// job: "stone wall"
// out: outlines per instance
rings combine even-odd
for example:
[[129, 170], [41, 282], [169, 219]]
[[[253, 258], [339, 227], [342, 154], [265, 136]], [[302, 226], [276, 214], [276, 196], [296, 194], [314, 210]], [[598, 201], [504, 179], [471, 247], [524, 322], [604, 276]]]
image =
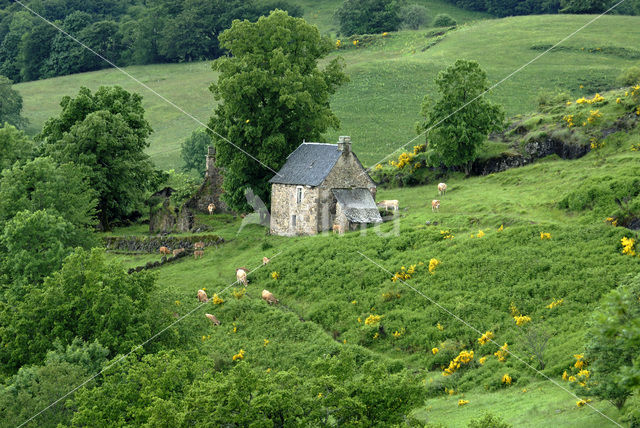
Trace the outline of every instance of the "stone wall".
[[229, 212], [227, 205], [222, 201], [221, 197], [224, 192], [223, 187], [223, 170], [216, 166], [215, 150], [210, 146], [206, 160], [206, 172], [204, 182], [193, 197], [183, 205], [193, 213], [197, 212], [208, 213], [208, 205], [212, 203], [216, 206], [215, 213], [225, 213]]
[[[315, 187], [279, 184], [272, 184], [270, 229], [272, 234], [288, 236], [303, 235], [310, 235], [318, 233], [318, 188]], [[302, 199], [300, 203], [297, 203], [297, 188], [302, 186]], [[292, 216], [296, 215], [296, 226], [292, 227]]]
[[192, 249], [195, 242], [204, 242], [205, 246], [218, 245], [224, 243], [224, 239], [216, 235], [202, 235], [200, 236], [177, 237], [165, 236], [148, 237], [144, 236], [112, 236], [103, 238], [104, 243], [106, 250], [115, 250], [131, 252], [139, 252], [156, 253], [160, 247], [164, 246], [172, 250], [180, 248]]

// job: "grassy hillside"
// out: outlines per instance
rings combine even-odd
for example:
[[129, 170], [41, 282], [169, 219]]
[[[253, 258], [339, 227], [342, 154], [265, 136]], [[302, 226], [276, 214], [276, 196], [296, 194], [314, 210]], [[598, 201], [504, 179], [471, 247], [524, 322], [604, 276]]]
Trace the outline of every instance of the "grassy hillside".
[[[593, 16], [552, 15], [510, 18], [475, 22], [448, 33], [442, 41], [431, 47], [430, 30], [406, 31], [391, 34], [388, 38], [379, 37], [369, 44], [363, 43], [357, 49], [352, 47], [334, 53], [345, 58], [351, 82], [342, 87], [333, 98], [332, 105], [342, 123], [341, 129], [327, 133], [327, 140], [336, 140], [338, 135], [351, 135], [355, 149], [365, 164], [373, 164], [415, 135], [414, 129], [424, 94], [435, 95], [433, 80], [438, 72], [459, 58], [476, 59], [487, 70], [490, 80], [496, 82], [539, 54], [541, 49], [560, 40], [589, 21]], [[635, 43], [640, 36], [640, 17], [606, 16], [565, 43], [562, 50], [548, 54], [500, 86], [489, 97], [505, 106], [508, 115], [528, 112], [534, 109], [537, 94], [542, 90], [566, 89], [576, 97], [613, 87], [615, 78], [621, 70], [640, 62], [640, 52]], [[118, 84], [142, 94], [148, 117], [155, 131], [151, 138], [149, 153], [158, 166], [168, 169], [179, 165], [179, 143], [199, 125], [117, 71], [108, 70], [16, 85], [25, 102], [25, 115], [32, 121], [32, 130], [37, 130], [48, 117], [58, 113], [60, 97], [76, 93], [81, 84], [94, 89], [101, 85]], [[129, 72], [206, 123], [215, 104], [207, 86], [216, 78], [207, 62], [126, 68]], [[318, 2], [318, 7], [330, 8], [328, 2]], [[318, 19], [328, 16], [318, 12]]]
[[[577, 408], [575, 398], [537, 375], [511, 355], [502, 363], [494, 355], [500, 345], [508, 342], [509, 350], [535, 367], [539, 366], [526, 345], [526, 335], [533, 329], [551, 335], [544, 357], [544, 373], [582, 397], [582, 388], [561, 380], [562, 371], [571, 369], [575, 355], [584, 351], [586, 325], [601, 296], [640, 272], [640, 258], [621, 254], [621, 237], [638, 237], [638, 232], [611, 225], [605, 217], [620, 215], [614, 197], [629, 197], [629, 205], [638, 208], [640, 157], [631, 147], [640, 145], [639, 128], [612, 133], [600, 141], [605, 144], [579, 160], [567, 161], [552, 157], [528, 166], [478, 178], [450, 177], [440, 213], [432, 213], [428, 201], [437, 195], [435, 186], [379, 190], [379, 199], [399, 199], [401, 208], [398, 222], [385, 223], [379, 232], [289, 238], [269, 236], [264, 228], [252, 224], [238, 232], [240, 221], [228, 216], [202, 216], [198, 221], [208, 224], [229, 242], [217, 249], [208, 249], [202, 260], [185, 259], [157, 270], [160, 287], [177, 294], [185, 314], [195, 303], [196, 290], [205, 286], [210, 294], [222, 290], [234, 280], [235, 267], [259, 267], [263, 256], [273, 257], [270, 264], [251, 275], [247, 295], [238, 301], [228, 292], [222, 295], [226, 303], [210, 308], [228, 327], [212, 330], [193, 321], [193, 336], [207, 335], [203, 351], [214, 348], [216, 359], [227, 359], [240, 347], [249, 350], [247, 361], [256, 367], [284, 370], [294, 366], [305, 368], [317, 357], [337, 346], [368, 353], [410, 369], [425, 382], [425, 404], [413, 412], [416, 419], [460, 427], [487, 410], [517, 426], [536, 427], [552, 423], [556, 426], [598, 426], [607, 421], [588, 407]], [[597, 108], [604, 114], [601, 122], [572, 131], [581, 135], [587, 130], [600, 134], [621, 116], [637, 124], [637, 114], [628, 111], [628, 99], [618, 104], [614, 100], [623, 93], [607, 93]], [[391, 278], [392, 273], [415, 269], [408, 283], [482, 332], [492, 331], [496, 342], [480, 346], [478, 333], [455, 319], [415, 291]], [[529, 132], [541, 132], [561, 116], [595, 108], [562, 102], [533, 122]], [[451, 376], [442, 377], [442, 369], [463, 349], [475, 351], [474, 361]], [[261, 310], [260, 290], [269, 289], [281, 300], [281, 306]], [[114, 256], [130, 267], [160, 256]], [[607, 402], [595, 400], [594, 406], [616, 420], [619, 412]], [[518, 327], [512, 315], [516, 311], [531, 318], [530, 323]], [[379, 325], [367, 326], [364, 321], [371, 315], [382, 316]], [[141, 226], [118, 230], [117, 234], [141, 233]], [[279, 311], [285, 328], [270, 328]], [[513, 377], [511, 387], [500, 382], [504, 373]], [[431, 273], [428, 267], [433, 258], [441, 261]], [[267, 336], [277, 351], [262, 346]], [[238, 327], [237, 333], [229, 336], [230, 321]], [[551, 309], [547, 307], [556, 298], [563, 303]], [[464, 408], [457, 405], [460, 398], [470, 401]], [[541, 233], [548, 233], [550, 239], [541, 239]], [[426, 220], [440, 224], [428, 227]], [[443, 231], [454, 236], [445, 240]], [[298, 328], [305, 328], [304, 340]]]

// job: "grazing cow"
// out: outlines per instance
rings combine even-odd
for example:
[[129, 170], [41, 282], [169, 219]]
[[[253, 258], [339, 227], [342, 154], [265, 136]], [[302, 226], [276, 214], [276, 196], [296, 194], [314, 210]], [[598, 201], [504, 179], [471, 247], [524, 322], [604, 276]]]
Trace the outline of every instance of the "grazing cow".
[[377, 206], [386, 208], [385, 209], [386, 212], [390, 208], [392, 208], [396, 212], [399, 208], [399, 201], [397, 200], [384, 200], [377, 203]]
[[197, 296], [199, 301], [205, 303], [209, 300], [205, 291], [201, 289], [199, 291], [198, 289]]
[[437, 188], [440, 196], [444, 196], [446, 192], [447, 186], [445, 183], [439, 183]]
[[236, 270], [236, 274], [237, 282], [242, 282], [246, 287], [248, 284], [247, 276], [248, 270], [245, 268], [237, 268]]
[[207, 207], [207, 209], [210, 215], [213, 214], [216, 208], [216, 207], [214, 203], [210, 203]]
[[263, 263], [263, 265], [265, 265], [269, 263], [270, 261], [270, 259], [266, 257], [263, 257], [262, 261]]
[[267, 290], [266, 289], [262, 291], [262, 299], [266, 301], [270, 304], [275, 304], [279, 303], [279, 300], [275, 298], [273, 294]]
[[440, 201], [438, 200], [432, 200], [431, 204], [432, 208], [432, 212], [439, 212], [440, 205]]
[[171, 254], [171, 250], [168, 248], [164, 246], [163, 246], [159, 248], [159, 252], [164, 255], [169, 255]]
[[204, 315], [215, 325], [220, 325], [220, 322], [214, 315], [207, 313]]
[[194, 249], [196, 250], [200, 249], [204, 249], [205, 247], [205, 243], [201, 241], [194, 243]]
[[203, 257], [204, 253], [205, 252], [201, 250], [197, 250], [192, 254], [194, 254], [194, 258], [197, 259]]
[[178, 249], [174, 249], [172, 253], [174, 257], [181, 253], [185, 251], [185, 249], [184, 248], [180, 248]]
[[334, 224], [332, 228], [333, 233], [343, 234], [343, 227], [340, 225]]

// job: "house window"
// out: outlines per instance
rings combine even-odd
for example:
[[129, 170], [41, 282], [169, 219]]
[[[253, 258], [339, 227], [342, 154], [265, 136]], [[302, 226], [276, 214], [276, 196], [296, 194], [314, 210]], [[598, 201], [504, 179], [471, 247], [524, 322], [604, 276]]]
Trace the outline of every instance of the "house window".
[[296, 228], [296, 215], [292, 215], [291, 219], [291, 223], [292, 227]]
[[296, 197], [296, 201], [298, 204], [302, 202], [302, 192], [303, 190], [301, 186], [300, 186], [298, 187], [297, 188]]

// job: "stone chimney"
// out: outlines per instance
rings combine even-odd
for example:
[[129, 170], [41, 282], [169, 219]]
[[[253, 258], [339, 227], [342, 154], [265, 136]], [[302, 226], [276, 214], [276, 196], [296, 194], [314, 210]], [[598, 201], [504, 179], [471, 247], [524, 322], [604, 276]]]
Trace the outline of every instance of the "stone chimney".
[[208, 177], [212, 175], [215, 171], [216, 165], [215, 167], [216, 155], [215, 149], [212, 145], [208, 147], [208, 152], [206, 156], [206, 172], [205, 176]]
[[339, 139], [338, 144], [338, 148], [343, 154], [344, 155], [348, 155], [351, 151], [351, 141], [350, 136], [340, 136]]

